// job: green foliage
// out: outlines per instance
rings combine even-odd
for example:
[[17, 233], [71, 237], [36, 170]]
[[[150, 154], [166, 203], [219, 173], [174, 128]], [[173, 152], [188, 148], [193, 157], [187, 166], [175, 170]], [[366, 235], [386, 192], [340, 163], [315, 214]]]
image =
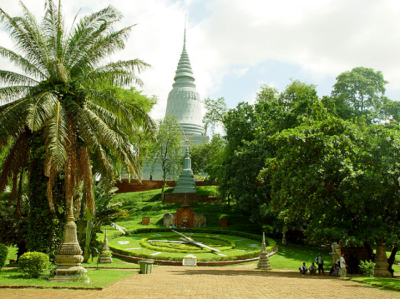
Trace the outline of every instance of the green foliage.
[[[44, 152], [44, 147], [40, 147], [35, 153], [38, 158], [35, 161], [35, 166], [32, 170], [32, 180], [30, 185], [29, 202], [29, 213], [27, 217], [27, 231], [25, 236], [27, 243], [27, 250], [33, 252], [42, 252], [47, 254], [52, 262], [54, 262], [57, 249], [62, 242], [64, 229], [63, 228], [66, 221], [65, 212], [64, 199], [62, 193], [58, 192], [54, 192], [53, 203], [55, 209], [54, 213], [50, 208], [46, 197], [46, 193], [48, 178], [46, 178], [42, 169], [38, 166], [44, 163], [39, 154]], [[59, 190], [63, 188], [63, 182], [59, 180], [56, 180], [54, 188]]]
[[261, 175], [270, 182], [272, 203], [275, 211], [280, 211], [280, 218], [291, 220], [305, 217], [308, 221], [305, 232], [311, 242], [330, 242], [334, 240], [344, 239], [347, 245], [363, 245], [364, 242], [372, 244], [382, 239], [388, 245], [398, 244], [400, 237], [400, 229], [397, 223], [400, 219], [398, 198], [399, 188], [398, 179], [400, 172], [398, 165], [398, 156], [400, 148], [400, 136], [397, 130], [386, 129], [379, 125], [360, 126], [328, 115], [317, 104], [315, 108], [316, 114], [314, 118], [304, 118], [301, 126], [286, 130], [272, 137], [271, 141], [279, 148], [275, 157], [267, 160], [267, 164]]
[[292, 81], [283, 92], [279, 93], [276, 89], [266, 86], [262, 86], [261, 90], [257, 95], [257, 101], [253, 106], [246, 103], [241, 103], [234, 109], [230, 109], [223, 119], [226, 132], [226, 145], [217, 165], [206, 169], [211, 178], [217, 180], [221, 198], [228, 198], [228, 204], [232, 198], [238, 207], [249, 214], [251, 220], [261, 223], [275, 223], [276, 216], [269, 205], [270, 198], [268, 182], [260, 183], [257, 177], [259, 173], [265, 166], [266, 159], [275, 156], [277, 147], [268, 140], [277, 132], [298, 125], [300, 116], [311, 115], [313, 105], [317, 99], [317, 94], [314, 85], [305, 84], [298, 81]]
[[[97, 176], [111, 185], [118, 173], [114, 166], [119, 162], [128, 173], [140, 177], [140, 138], [135, 139], [129, 136], [138, 136], [138, 132], [146, 136], [152, 136], [155, 126], [147, 112], [146, 101], [133, 90], [124, 91], [115, 87], [143, 84], [137, 75], [150, 65], [138, 59], [124, 61], [108, 62], [110, 55], [123, 48], [132, 26], [115, 30], [114, 25], [122, 19], [122, 14], [112, 6], [76, 19], [75, 27], [66, 30], [63, 20], [60, 1], [46, 0], [44, 19], [38, 22], [21, 2], [24, 13], [22, 17], [12, 17], [0, 8], [0, 20], [5, 22], [5, 26], [15, 44], [16, 52], [0, 46], [0, 55], [20, 69], [20, 73], [0, 70], [0, 120], [0, 153], [6, 153], [0, 164], [0, 190], [4, 190], [5, 185], [12, 182], [10, 204], [20, 207], [23, 179], [26, 174], [29, 179], [29, 185], [36, 184], [28, 197], [30, 201], [29, 240], [31, 249], [49, 252], [53, 251], [53, 246], [62, 236], [57, 229], [62, 223], [62, 218], [51, 216], [60, 208], [58, 194], [67, 203], [79, 206], [81, 201], [94, 214], [93, 177]], [[48, 203], [49, 209], [42, 210], [42, 202]], [[36, 225], [44, 225], [44, 231], [37, 230]], [[51, 221], [56, 228], [50, 228]], [[133, 101], [131, 95], [137, 96]]]
[[371, 261], [360, 261], [360, 263], [359, 267], [361, 271], [366, 277], [373, 276], [374, 274], [374, 263]]
[[207, 169], [213, 168], [212, 164], [219, 160], [220, 156], [224, 149], [225, 143], [223, 137], [219, 134], [214, 134], [210, 142], [207, 143], [203, 141], [203, 143], [198, 145], [195, 144], [191, 146], [190, 151], [192, 170], [195, 175], [200, 175], [207, 172]]
[[0, 243], [0, 271], [5, 264], [8, 256], [8, 247], [3, 244]]
[[379, 71], [375, 72], [372, 68], [358, 67], [341, 74], [336, 78], [337, 81], [333, 87], [332, 95], [337, 113], [338, 116], [345, 119], [349, 119], [356, 116], [374, 114], [372, 113], [377, 112], [382, 105], [384, 100], [385, 86], [388, 82], [384, 80], [383, 74]]
[[181, 129], [176, 116], [174, 115], [166, 115], [166, 117], [158, 122], [158, 130], [156, 136], [156, 141], [151, 145], [150, 150], [149, 164], [154, 168], [156, 164], [160, 163], [163, 173], [163, 178], [164, 184], [162, 190], [162, 199], [164, 196], [164, 185], [168, 175], [174, 177], [178, 174], [182, 166], [182, 155], [181, 157], [182, 149], [181, 147], [182, 143], [182, 138]]
[[222, 124], [223, 119], [226, 114], [227, 110], [227, 107], [225, 101], [223, 97], [214, 100], [207, 98], [204, 101], [204, 106], [207, 112], [205, 114], [203, 118], [203, 122], [205, 126], [206, 132], [208, 127], [211, 127], [212, 131], [214, 131], [216, 125], [221, 124]]
[[102, 232], [101, 229], [102, 226], [108, 225], [124, 234], [125, 230], [126, 229], [114, 223], [118, 220], [121, 220], [128, 216], [127, 212], [121, 208], [122, 203], [118, 202], [113, 202], [113, 199], [118, 188], [109, 188], [107, 185], [100, 183], [95, 186], [95, 195], [96, 213], [94, 216], [88, 208], [82, 213], [77, 221], [77, 226], [78, 240], [82, 249], [83, 249], [84, 262], [87, 262], [91, 255], [93, 260], [93, 257], [99, 254], [101, 244], [97, 238], [97, 234]]
[[[25, 286], [50, 288], [53, 287], [69, 288], [86, 287], [79, 281], [75, 282], [73, 281], [65, 282], [61, 282], [44, 279], [42, 277], [36, 278], [32, 278], [27, 280], [25, 275], [16, 269], [12, 268], [0, 272], [0, 285], [17, 286]], [[86, 286], [91, 288], [98, 287], [107, 287], [121, 279], [125, 278], [130, 275], [134, 275], [137, 274], [137, 270], [135, 271], [128, 271], [128, 269], [123, 271], [119, 270], [107, 269], [101, 269], [106, 265], [100, 265], [100, 269], [93, 270], [89, 269], [88, 270], [87, 274], [90, 279], [90, 285]], [[93, 268], [97, 265], [92, 265]]]
[[30, 277], [37, 278], [41, 276], [44, 272], [44, 271], [48, 269], [50, 263], [49, 260], [49, 256], [43, 253], [39, 252], [28, 252], [24, 254], [19, 258], [19, 264], [18, 262], [19, 270], [21, 271], [26, 275]]

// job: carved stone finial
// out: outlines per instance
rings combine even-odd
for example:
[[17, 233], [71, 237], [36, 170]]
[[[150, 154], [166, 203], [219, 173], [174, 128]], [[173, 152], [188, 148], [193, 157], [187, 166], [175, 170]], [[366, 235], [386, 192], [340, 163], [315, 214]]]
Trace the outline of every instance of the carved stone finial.
[[258, 268], [261, 270], [271, 270], [270, 261], [269, 263], [268, 253], [266, 249], [265, 233], [263, 232], [262, 248], [261, 249], [259, 261], [257, 265], [257, 269]]

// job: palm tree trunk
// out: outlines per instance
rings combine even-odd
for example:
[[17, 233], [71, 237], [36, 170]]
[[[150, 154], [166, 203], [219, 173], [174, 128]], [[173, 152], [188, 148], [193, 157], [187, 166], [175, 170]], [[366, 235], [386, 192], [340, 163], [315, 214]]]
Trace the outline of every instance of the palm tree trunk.
[[28, 251], [32, 251], [43, 252], [49, 255], [51, 260], [55, 259], [56, 252], [63, 239], [63, 226], [65, 222], [65, 216], [62, 210], [58, 211], [58, 207], [63, 208], [63, 195], [59, 193], [62, 189], [58, 180], [55, 185], [53, 193], [53, 200], [55, 204], [56, 211], [54, 214], [50, 209], [46, 194], [48, 178], [44, 174], [44, 169], [43, 169], [45, 153], [44, 147], [38, 147], [33, 150], [33, 165], [30, 185], [29, 200], [28, 230], [27, 241], [27, 247]]

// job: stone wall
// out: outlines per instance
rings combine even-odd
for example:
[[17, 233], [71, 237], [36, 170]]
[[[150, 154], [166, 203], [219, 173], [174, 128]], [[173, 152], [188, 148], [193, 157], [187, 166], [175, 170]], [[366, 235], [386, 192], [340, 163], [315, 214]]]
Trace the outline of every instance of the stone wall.
[[[116, 193], [121, 193], [136, 192], [153, 190], [162, 188], [163, 181], [161, 180], [142, 180], [141, 184], [137, 179], [132, 179], [131, 178], [130, 183], [128, 179], [122, 179], [121, 182], [117, 182], [115, 186], [119, 189]], [[166, 181], [168, 187], [175, 187], [177, 182], [173, 181]], [[205, 182], [203, 181], [195, 181], [197, 187], [198, 186], [205, 186]]]
[[163, 202], [170, 203], [183, 203], [185, 200], [185, 195], [186, 197], [186, 203], [190, 204], [191, 203], [195, 202], [204, 203], [214, 203], [218, 202], [218, 198], [215, 196], [201, 195], [197, 195], [193, 193], [182, 194], [180, 193], [166, 193]]

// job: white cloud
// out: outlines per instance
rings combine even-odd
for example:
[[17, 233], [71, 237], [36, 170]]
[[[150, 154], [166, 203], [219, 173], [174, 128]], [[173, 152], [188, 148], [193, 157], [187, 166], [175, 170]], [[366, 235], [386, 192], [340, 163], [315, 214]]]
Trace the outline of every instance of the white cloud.
[[[188, 12], [187, 33], [187, 48], [196, 80], [197, 88], [202, 98], [219, 89], [222, 84], [229, 84], [228, 76], [246, 77], [249, 69], [266, 61], [277, 61], [298, 65], [307, 73], [315, 77], [336, 76], [340, 73], [358, 66], [371, 67], [382, 72], [390, 83], [388, 89], [400, 89], [400, 75], [398, 71], [400, 42], [398, 29], [400, 25], [400, 6], [397, 0], [280, 0], [215, 0], [211, 1], [181, 0], [176, 2], [157, 0], [138, 1], [114, 0], [111, 4], [124, 13], [123, 26], [137, 24], [133, 29], [125, 50], [116, 54], [114, 59], [127, 59], [140, 58], [151, 64], [152, 68], [141, 75], [144, 82], [144, 94], [159, 96], [159, 104], [151, 115], [157, 119], [164, 116], [168, 93], [171, 89], [176, 68], [182, 48], [184, 15]], [[111, 3], [107, 0], [63, 0], [63, 7], [66, 17], [66, 24], [70, 25], [75, 14], [82, 7], [81, 15], [102, 9]], [[3, 1], [2, 8], [12, 16], [21, 15], [22, 11], [17, 1]], [[25, 5], [37, 16], [43, 15], [43, 0], [24, 0]], [[195, 22], [190, 17], [198, 12], [199, 5], [205, 6], [201, 20]], [[0, 45], [8, 47], [10, 43], [4, 32], [0, 30]], [[11, 67], [5, 60], [0, 60], [1, 69]]]

